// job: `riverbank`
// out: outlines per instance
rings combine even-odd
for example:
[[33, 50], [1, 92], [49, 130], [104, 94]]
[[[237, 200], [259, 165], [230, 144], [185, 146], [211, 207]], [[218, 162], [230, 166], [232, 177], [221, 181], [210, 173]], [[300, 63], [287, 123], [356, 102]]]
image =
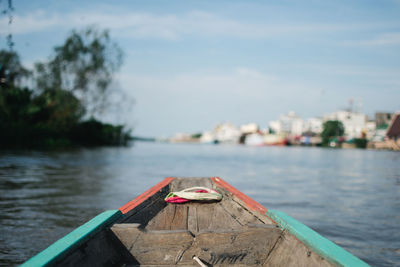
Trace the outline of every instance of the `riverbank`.
[[230, 144], [254, 147], [268, 147], [281, 146], [285, 147], [287, 146], [310, 147], [334, 148], [353, 149], [383, 150], [396, 151], [400, 151], [400, 139], [398, 140], [390, 139], [382, 141], [369, 141], [361, 138], [355, 141], [353, 140], [349, 142], [336, 140], [332, 142], [330, 142], [328, 146], [322, 146], [320, 138], [309, 138], [307, 142], [305, 138], [293, 138], [277, 137], [270, 135], [273, 137], [268, 139], [274, 142], [264, 142], [262, 138], [256, 139], [256, 142], [244, 142], [245, 139], [239, 139], [243, 142], [236, 142], [232, 141], [228, 142], [217, 142], [219, 141], [202, 142], [200, 138], [196, 138], [190, 137], [165, 139], [149, 138], [133, 139], [137, 141], [158, 142], [176, 144], [182, 143], [187, 144], [217, 145]]

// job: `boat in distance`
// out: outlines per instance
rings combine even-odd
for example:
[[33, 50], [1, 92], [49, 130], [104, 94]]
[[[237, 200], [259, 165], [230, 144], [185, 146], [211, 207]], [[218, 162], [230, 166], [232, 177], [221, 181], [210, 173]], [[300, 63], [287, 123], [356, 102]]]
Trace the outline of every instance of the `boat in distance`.
[[[105, 211], [76, 229], [24, 263], [22, 267], [33, 266], [200, 266], [370, 266], [363, 261], [283, 212], [267, 209], [229, 184], [219, 177], [201, 178], [186, 178], [168, 177], [159, 183], [117, 210]], [[209, 188], [211, 193], [221, 196], [215, 200], [202, 198], [182, 203], [168, 203], [165, 198], [176, 195], [170, 192], [181, 192], [186, 188]], [[174, 201], [180, 202], [179, 196]]]

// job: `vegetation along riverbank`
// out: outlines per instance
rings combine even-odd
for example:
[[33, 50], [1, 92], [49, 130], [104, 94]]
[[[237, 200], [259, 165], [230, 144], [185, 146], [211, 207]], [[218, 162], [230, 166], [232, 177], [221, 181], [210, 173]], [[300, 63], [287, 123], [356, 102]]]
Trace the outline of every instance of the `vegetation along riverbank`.
[[48, 61], [35, 63], [32, 70], [28, 69], [22, 65], [18, 54], [11, 50], [0, 50], [0, 148], [48, 148], [78, 146], [116, 145], [126, 145], [131, 139], [130, 131], [123, 125], [115, 125], [102, 122], [100, 119], [106, 108], [110, 104], [109, 99], [113, 92], [110, 86], [113, 80], [113, 75], [120, 67], [122, 63], [122, 52], [118, 45], [112, 42], [108, 32], [92, 28], [88, 28], [82, 31], [72, 31], [63, 44], [55, 48]]

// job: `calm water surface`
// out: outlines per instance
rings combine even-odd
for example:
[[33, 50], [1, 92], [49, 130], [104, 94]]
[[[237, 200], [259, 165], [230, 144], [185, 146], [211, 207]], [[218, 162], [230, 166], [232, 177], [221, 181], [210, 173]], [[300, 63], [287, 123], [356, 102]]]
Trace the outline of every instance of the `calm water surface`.
[[23, 262], [72, 230], [104, 210], [117, 208], [168, 176], [219, 176], [224, 179], [268, 208], [281, 210], [301, 221], [328, 238], [374, 266], [400, 266], [400, 153], [385, 151], [344, 150], [292, 147], [261, 147], [189, 145], [179, 145], [148, 143], [138, 143], [130, 148], [83, 149], [59, 152], [19, 152], [9, 151], [0, 153], [0, 265], [15, 265]]

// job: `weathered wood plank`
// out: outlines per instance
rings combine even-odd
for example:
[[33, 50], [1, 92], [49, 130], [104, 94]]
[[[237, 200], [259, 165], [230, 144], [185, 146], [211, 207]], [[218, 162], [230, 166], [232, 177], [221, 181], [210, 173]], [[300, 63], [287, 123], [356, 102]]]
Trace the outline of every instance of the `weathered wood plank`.
[[133, 209], [127, 212], [123, 218], [120, 222], [131, 223], [131, 222], [140, 223], [143, 225], [145, 225], [161, 211], [162, 211], [167, 204], [163, 199], [170, 191], [170, 184], [163, 187], [158, 191], [153, 194], [146, 199], [142, 199], [138, 205]]
[[263, 266], [275, 266], [279, 267], [290, 266], [306, 267], [313, 266], [330, 267], [335, 266], [330, 263], [317, 254], [313, 252], [302, 243], [289, 233], [285, 231], [266, 261]]
[[169, 184], [175, 179], [171, 177], [167, 177], [169, 178], [166, 178], [162, 181], [148, 190], [137, 197], [131, 201], [127, 203], [120, 208], [120, 210], [123, 214], [127, 214], [128, 213], [137, 207], [141, 204], [146, 201], [152, 197], [157, 195], [160, 192], [168, 188], [169, 188]]
[[241, 225], [254, 224], [258, 223], [262, 223], [262, 220], [261, 220], [257, 217], [244, 208], [239, 204], [236, 202], [231, 200], [226, 197], [226, 198], [222, 200], [220, 204], [224, 211], [225, 212], [227, 213], [233, 218]]
[[209, 204], [210, 203], [206, 203], [202, 205], [197, 205], [197, 219], [198, 227], [199, 231], [209, 230], [210, 229], [210, 225], [213, 218], [214, 215], [215, 217], [215, 203]]
[[238, 219], [242, 225], [249, 223], [256, 223], [257, 221], [261, 221], [266, 224], [276, 224], [267, 216], [257, 211], [253, 210], [241, 199], [224, 188], [218, 187], [217, 190], [223, 195], [223, 199], [221, 202], [223, 206], [233, 217]]
[[252, 265], [261, 265], [266, 259], [270, 251], [277, 241], [282, 231], [277, 228], [271, 229], [255, 228], [239, 231], [222, 232], [215, 231], [207, 232], [198, 234], [193, 245], [184, 255], [182, 259], [182, 263], [190, 262], [192, 256], [196, 255], [206, 263], [214, 265], [235, 265], [239, 264]]
[[[111, 231], [107, 230], [108, 231], [102, 231], [88, 241], [83, 244], [71, 253], [61, 260], [45, 266], [71, 267], [80, 266], [121, 266], [125, 264], [139, 264], [136, 260], [126, 248]], [[41, 265], [28, 265], [31, 266], [43, 266]]]
[[125, 217], [121, 222], [128, 223], [139, 223], [143, 225], [147, 225], [159, 212], [164, 210], [164, 208], [168, 205], [164, 201], [160, 194], [159, 196], [153, 198], [152, 201], [147, 201], [141, 204], [139, 208], [134, 210], [130, 212], [129, 216]]
[[199, 231], [197, 213], [197, 205], [187, 205], [188, 210], [187, 227], [189, 231], [193, 233], [197, 233]]
[[171, 189], [173, 191], [179, 191], [183, 190], [187, 188], [199, 186], [204, 187], [213, 188], [213, 183], [210, 178], [198, 178], [192, 177], [194, 178], [175, 178], [175, 179], [172, 184]]
[[267, 258], [271, 250], [276, 243], [282, 232], [279, 228], [247, 228], [242, 231], [215, 231], [201, 232], [194, 236], [188, 231], [174, 230], [176, 231], [144, 231], [133, 225], [133, 227], [112, 227], [112, 230], [130, 252], [135, 259], [141, 264], [183, 264], [190, 265], [194, 263], [192, 257], [195, 255], [207, 264], [218, 265], [261, 265]]
[[169, 226], [168, 223], [166, 228], [165, 226], [165, 229], [176, 230], [187, 230], [188, 209], [186, 205], [169, 205], [173, 207], [174, 211], [169, 222]]
[[144, 231], [136, 227], [119, 227], [113, 226], [111, 229], [114, 234], [119, 238], [122, 243], [130, 252], [135, 259], [141, 264], [148, 264], [152, 265], [162, 264], [173, 265], [177, 263], [181, 260], [181, 255], [193, 244], [193, 236], [187, 231], [182, 230], [166, 231]]
[[241, 228], [241, 224], [232, 216], [228, 213], [223, 208], [220, 203], [214, 203], [205, 205], [200, 203], [196, 205], [197, 209], [198, 231], [215, 230], [223, 229], [228, 230], [233, 229], [237, 229]]
[[151, 220], [146, 228], [149, 230], [187, 230], [188, 207], [184, 204], [167, 204], [167, 206]]

